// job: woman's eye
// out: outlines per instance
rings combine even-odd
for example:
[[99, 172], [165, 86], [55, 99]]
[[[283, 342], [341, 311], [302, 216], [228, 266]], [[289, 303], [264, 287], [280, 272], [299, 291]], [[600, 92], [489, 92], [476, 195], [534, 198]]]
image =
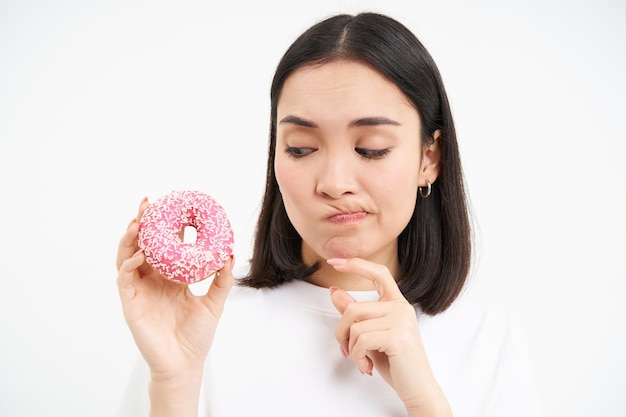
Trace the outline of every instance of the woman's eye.
[[310, 154], [315, 151], [314, 150], [313, 148], [303, 147], [288, 147], [284, 150], [288, 155], [294, 158], [301, 158]]
[[355, 148], [355, 150], [358, 154], [367, 159], [381, 159], [391, 151], [388, 149], [371, 149]]

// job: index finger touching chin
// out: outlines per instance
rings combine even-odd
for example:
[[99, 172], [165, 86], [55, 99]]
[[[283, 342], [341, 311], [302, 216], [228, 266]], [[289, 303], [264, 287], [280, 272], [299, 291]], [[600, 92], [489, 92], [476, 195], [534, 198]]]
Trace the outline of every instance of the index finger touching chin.
[[374, 284], [380, 296], [380, 300], [386, 301], [404, 298], [394, 278], [388, 268], [384, 265], [379, 264], [360, 258], [351, 258], [347, 259], [339, 258], [332, 258], [327, 260], [328, 264], [334, 267], [337, 271], [357, 274], [371, 280]]

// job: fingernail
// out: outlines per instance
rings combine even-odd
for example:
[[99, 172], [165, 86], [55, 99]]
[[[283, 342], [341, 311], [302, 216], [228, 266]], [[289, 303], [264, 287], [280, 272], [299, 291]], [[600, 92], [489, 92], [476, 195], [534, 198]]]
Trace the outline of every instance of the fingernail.
[[334, 286], [330, 286], [332, 287], [329, 287], [329, 291], [331, 296], [338, 290], [338, 287]]
[[229, 273], [232, 273], [233, 270], [235, 265], [235, 254], [231, 255], [231, 261], [229, 269]]
[[359, 366], [359, 369], [362, 375], [365, 375], [372, 376], [372, 372], [370, 368], [362, 369]]
[[333, 266], [338, 266], [345, 265], [347, 262], [347, 260], [342, 258], [331, 258], [327, 260], [327, 263]]
[[141, 247], [140, 249], [139, 249], [134, 253], [132, 257], [134, 258], [140, 255], [142, 251]]

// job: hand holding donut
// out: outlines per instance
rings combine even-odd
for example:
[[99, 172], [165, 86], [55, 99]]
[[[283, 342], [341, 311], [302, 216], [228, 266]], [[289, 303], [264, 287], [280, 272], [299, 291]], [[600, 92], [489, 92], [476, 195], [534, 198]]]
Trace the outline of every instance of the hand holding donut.
[[[120, 241], [117, 256], [118, 279], [117, 283], [125, 319], [136, 343], [151, 371], [151, 395], [154, 407], [161, 400], [169, 406], [177, 406], [176, 415], [193, 415], [197, 403], [203, 364], [211, 346], [217, 324], [222, 312], [226, 298], [234, 282], [232, 271], [234, 260], [231, 256], [224, 267], [216, 274], [207, 294], [202, 296], [194, 296], [187, 286], [167, 279], [146, 262], [146, 257], [138, 245], [139, 220], [148, 206], [148, 202], [145, 198], [141, 203], [137, 218], [132, 220]], [[188, 413], [184, 411], [187, 407], [193, 408]]]
[[386, 267], [358, 258], [349, 259], [329, 259], [328, 263], [338, 271], [358, 274], [373, 281], [380, 296], [379, 301], [367, 302], [357, 302], [345, 291], [335, 287], [330, 288], [332, 302], [342, 316], [337, 326], [335, 335], [344, 355], [354, 361], [362, 373], [371, 375], [374, 368], [395, 390], [411, 416], [452, 415], [448, 403], [432, 373], [421, 339], [414, 307], [404, 298], [395, 280]]

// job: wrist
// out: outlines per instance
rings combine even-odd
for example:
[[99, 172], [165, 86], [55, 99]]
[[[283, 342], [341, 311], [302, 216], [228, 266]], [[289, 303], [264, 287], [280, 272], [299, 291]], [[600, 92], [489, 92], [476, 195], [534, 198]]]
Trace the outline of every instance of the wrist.
[[411, 398], [406, 398], [403, 400], [409, 417], [452, 417], [453, 414], [449, 403], [443, 392], [437, 384], [425, 390], [421, 391], [419, 395], [412, 396]]
[[442, 396], [437, 396], [425, 401], [417, 401], [410, 403], [404, 403], [409, 417], [451, 417], [453, 416], [451, 408], [446, 398]]
[[197, 417], [198, 413], [198, 405], [203, 372], [202, 368], [195, 368], [186, 371], [174, 374], [168, 373], [152, 373], [150, 382], [148, 387], [151, 406], [150, 417], [168, 417], [172, 416], [181, 417]]
[[150, 382], [160, 385], [170, 385], [175, 386], [198, 378], [202, 378], [204, 367], [203, 363], [176, 370], [158, 370], [150, 369]]

